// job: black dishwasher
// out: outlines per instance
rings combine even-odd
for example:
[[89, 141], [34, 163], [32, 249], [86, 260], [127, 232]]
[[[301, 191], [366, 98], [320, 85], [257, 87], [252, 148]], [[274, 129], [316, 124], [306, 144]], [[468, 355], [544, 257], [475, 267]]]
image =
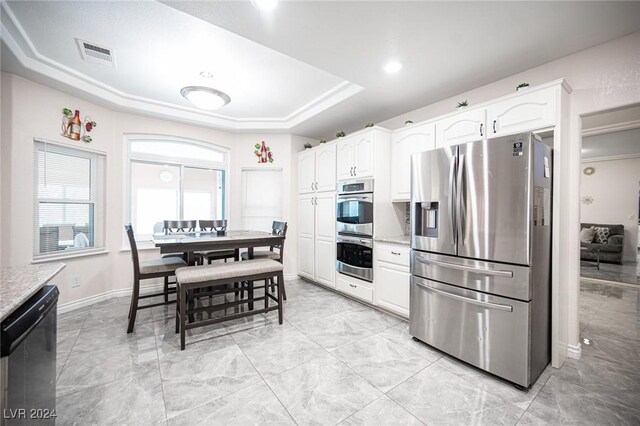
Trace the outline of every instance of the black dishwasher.
[[56, 371], [57, 305], [59, 291], [56, 286], [45, 286], [1, 323], [0, 392], [0, 423], [9, 425], [20, 424], [55, 424]]

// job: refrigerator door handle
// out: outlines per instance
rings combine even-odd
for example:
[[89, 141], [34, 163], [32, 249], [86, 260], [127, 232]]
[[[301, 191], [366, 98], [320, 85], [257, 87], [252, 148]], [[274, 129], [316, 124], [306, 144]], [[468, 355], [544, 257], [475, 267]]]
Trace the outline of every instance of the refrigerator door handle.
[[484, 268], [478, 268], [466, 265], [462, 265], [430, 259], [428, 259], [422, 256], [416, 256], [416, 260], [422, 263], [426, 264], [430, 264], [447, 268], [454, 269], [476, 273], [480, 274], [498, 276], [504, 277], [513, 278], [513, 272], [506, 270], [496, 270]]
[[456, 200], [456, 224], [458, 228], [458, 243], [464, 244], [465, 237], [465, 233], [466, 211], [464, 201], [466, 189], [464, 182], [465, 154], [460, 154], [456, 181], [457, 181]]
[[455, 172], [456, 157], [450, 158], [449, 173], [449, 207], [451, 218], [451, 228], [452, 232], [451, 236], [452, 238], [451, 242], [454, 246], [456, 243], [456, 227], [455, 203], [456, 192], [454, 184]]
[[442, 290], [436, 289], [427, 285], [414, 281], [417, 286], [428, 291], [447, 297], [476, 305], [498, 310], [513, 312], [513, 307], [509, 305], [486, 302], [470, 298], [447, 292]]

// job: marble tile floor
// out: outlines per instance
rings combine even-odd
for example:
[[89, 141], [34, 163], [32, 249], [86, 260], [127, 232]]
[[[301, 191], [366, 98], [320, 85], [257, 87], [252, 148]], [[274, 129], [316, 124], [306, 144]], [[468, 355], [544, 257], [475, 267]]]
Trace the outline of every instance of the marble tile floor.
[[580, 273], [582, 278], [588, 278], [632, 284], [640, 286], [640, 251], [635, 263], [625, 261], [621, 264], [614, 264], [601, 262], [599, 271], [596, 267], [596, 262], [588, 261], [581, 261]]
[[549, 367], [526, 393], [411, 339], [406, 322], [302, 280], [287, 281], [288, 300], [285, 304], [285, 324], [278, 325], [276, 312], [190, 331], [185, 352], [179, 350], [178, 337], [173, 331], [173, 307], [158, 307], [143, 312], [133, 334], [125, 334], [128, 298], [117, 298], [101, 304], [59, 315], [58, 348], [57, 424], [94, 424], [247, 425], [251, 424], [348, 425], [491, 424], [509, 425], [580, 424], [640, 424], [640, 298], [636, 289], [582, 283], [580, 295], [581, 336], [585, 339], [582, 360], [568, 360], [560, 370]]

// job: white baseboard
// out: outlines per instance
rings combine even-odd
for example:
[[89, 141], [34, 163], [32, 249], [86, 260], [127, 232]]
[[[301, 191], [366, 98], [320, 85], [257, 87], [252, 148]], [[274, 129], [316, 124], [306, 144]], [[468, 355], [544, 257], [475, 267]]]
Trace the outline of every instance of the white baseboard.
[[581, 344], [579, 343], [575, 345], [568, 344], [568, 349], [567, 354], [568, 358], [574, 359], [578, 360], [581, 359], [582, 351]]
[[[126, 289], [117, 289], [109, 291], [96, 295], [58, 305], [58, 313], [60, 314], [83, 308], [101, 302], [117, 297], [130, 296], [132, 292], [131, 288]], [[163, 284], [159, 282], [159, 284], [144, 286], [140, 288], [140, 294], [143, 295], [155, 292], [159, 292], [163, 290]], [[297, 272], [292, 274], [285, 274], [284, 277], [285, 281], [290, 281], [298, 278]]]
[[[74, 301], [61, 304], [58, 305], [58, 313], [60, 314], [83, 308], [101, 302], [117, 297], [130, 296], [132, 292], [131, 287], [126, 289], [116, 289]], [[144, 286], [140, 288], [140, 294], [143, 295], [155, 292], [159, 292], [163, 290], [165, 284], [161, 283], [159, 284]]]

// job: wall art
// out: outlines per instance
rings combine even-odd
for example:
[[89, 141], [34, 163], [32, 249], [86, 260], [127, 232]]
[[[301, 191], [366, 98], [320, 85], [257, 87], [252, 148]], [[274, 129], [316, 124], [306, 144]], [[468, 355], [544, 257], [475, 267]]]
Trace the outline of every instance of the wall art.
[[73, 140], [81, 140], [86, 143], [92, 142], [92, 138], [89, 134], [98, 124], [89, 116], [85, 116], [84, 120], [80, 120], [80, 111], [75, 109], [75, 113], [69, 108], [63, 108], [62, 127], [62, 131], [61, 135]]
[[266, 146], [265, 140], [260, 143], [262, 144], [255, 144], [254, 149], [255, 147], [254, 153], [258, 158], [258, 163], [273, 163], [274, 159], [272, 152], [270, 147]]

